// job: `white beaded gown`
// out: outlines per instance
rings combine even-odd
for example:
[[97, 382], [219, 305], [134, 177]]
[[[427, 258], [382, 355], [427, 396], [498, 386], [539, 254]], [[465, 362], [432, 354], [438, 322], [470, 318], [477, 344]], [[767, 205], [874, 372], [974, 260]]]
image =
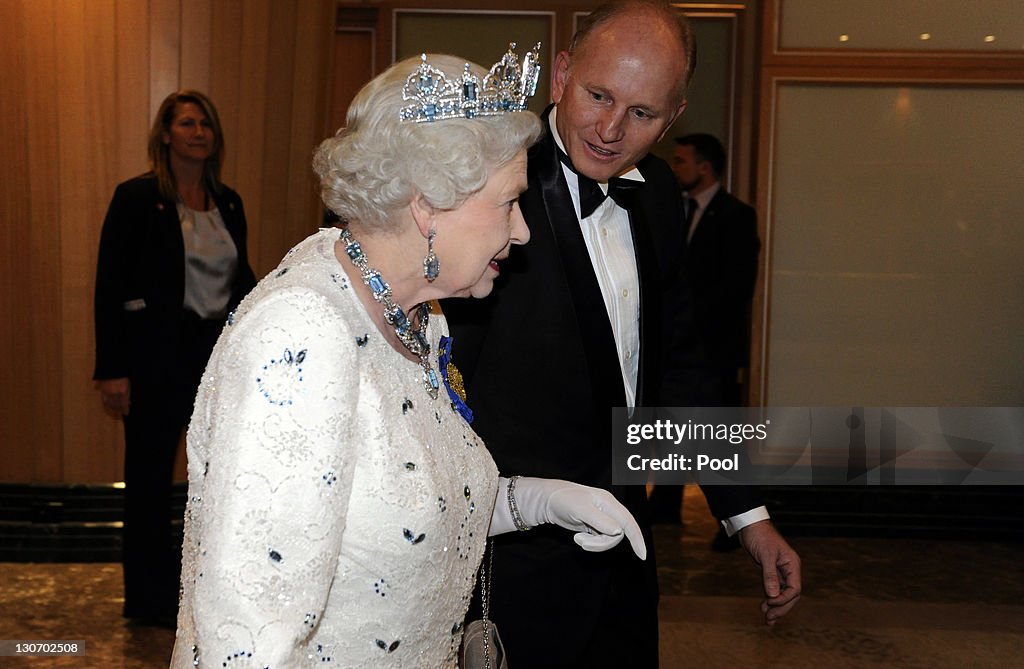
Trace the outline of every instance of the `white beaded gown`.
[[[178, 630], [171, 667], [265, 668], [318, 667], [454, 667], [465, 614], [484, 547], [498, 482], [496, 468], [483, 444], [452, 404], [443, 385], [433, 401], [424, 388], [423, 369], [391, 348], [373, 324], [333, 252], [340, 231], [326, 228], [297, 245], [242, 303], [220, 337], [202, 380], [188, 434], [188, 492]], [[440, 337], [448, 335], [444, 317], [435, 312], [427, 328], [436, 370]]]

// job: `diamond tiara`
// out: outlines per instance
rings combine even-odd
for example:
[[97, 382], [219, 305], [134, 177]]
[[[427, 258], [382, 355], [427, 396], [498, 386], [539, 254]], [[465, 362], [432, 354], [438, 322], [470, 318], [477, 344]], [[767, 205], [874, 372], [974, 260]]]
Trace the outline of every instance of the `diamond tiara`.
[[400, 110], [400, 117], [403, 122], [428, 122], [447, 119], [497, 115], [525, 110], [529, 100], [535, 93], [540, 71], [539, 52], [542, 44], [538, 42], [523, 58], [521, 65], [515, 52], [516, 43], [512, 42], [502, 59], [495, 63], [482, 80], [471, 72], [471, 65], [466, 62], [462, 76], [452, 80], [442, 71], [427, 63], [427, 54], [422, 54], [420, 66], [409, 75], [403, 88], [403, 101], [414, 101]]

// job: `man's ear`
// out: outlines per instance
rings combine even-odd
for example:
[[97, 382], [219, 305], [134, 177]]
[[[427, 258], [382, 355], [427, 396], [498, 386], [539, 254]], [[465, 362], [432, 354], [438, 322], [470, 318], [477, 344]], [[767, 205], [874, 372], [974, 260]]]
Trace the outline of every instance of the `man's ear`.
[[563, 50], [559, 52], [555, 59], [552, 71], [552, 100], [557, 104], [563, 96], [567, 83], [571, 57], [569, 53]]
[[687, 100], [684, 98], [676, 108], [671, 118], [666, 125], [657, 141], [661, 141], [665, 135], [675, 122], [682, 114], [685, 110], [687, 106]]

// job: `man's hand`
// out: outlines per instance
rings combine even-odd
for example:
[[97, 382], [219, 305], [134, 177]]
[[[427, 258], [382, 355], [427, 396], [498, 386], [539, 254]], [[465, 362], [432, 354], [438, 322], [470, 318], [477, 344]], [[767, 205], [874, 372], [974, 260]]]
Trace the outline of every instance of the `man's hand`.
[[111, 379], [99, 380], [95, 382], [96, 389], [100, 392], [102, 401], [105, 408], [109, 411], [118, 416], [128, 415], [130, 410], [130, 382], [128, 378]]
[[777, 531], [770, 521], [763, 520], [744, 527], [738, 533], [740, 543], [762, 569], [764, 591], [766, 598], [760, 606], [767, 625], [771, 626], [790, 611], [799, 599], [801, 594], [801, 562], [799, 556]]

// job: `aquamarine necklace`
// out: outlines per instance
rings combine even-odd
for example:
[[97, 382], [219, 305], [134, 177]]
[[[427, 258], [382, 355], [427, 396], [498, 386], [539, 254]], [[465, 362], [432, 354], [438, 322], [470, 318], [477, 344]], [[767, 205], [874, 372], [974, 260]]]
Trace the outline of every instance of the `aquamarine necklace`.
[[426, 333], [429, 317], [429, 306], [425, 303], [421, 303], [418, 308], [419, 322], [415, 328], [410, 319], [400, 306], [393, 300], [390, 286], [383, 278], [378, 270], [370, 267], [361, 246], [354, 238], [346, 226], [341, 232], [341, 238], [345, 243], [345, 251], [352, 262], [360, 271], [363, 283], [371, 289], [374, 299], [384, 306], [384, 316], [386, 321], [394, 330], [399, 339], [407, 349], [419, 358], [423, 373], [423, 379], [425, 390], [433, 400], [437, 398], [439, 387], [438, 375], [429, 362], [431, 347], [426, 337]]

